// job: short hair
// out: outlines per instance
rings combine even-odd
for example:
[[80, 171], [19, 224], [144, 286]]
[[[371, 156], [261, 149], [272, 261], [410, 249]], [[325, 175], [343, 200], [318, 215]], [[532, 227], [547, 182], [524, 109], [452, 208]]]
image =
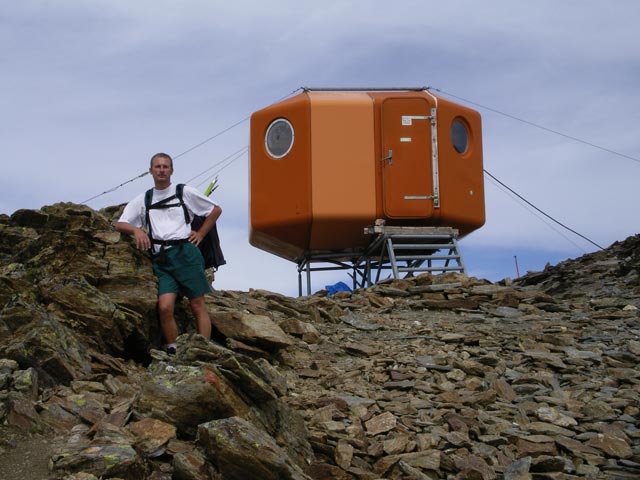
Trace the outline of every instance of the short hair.
[[165, 158], [169, 160], [171, 168], [173, 169], [173, 160], [170, 155], [160, 152], [161, 153], [157, 153], [151, 157], [150, 164], [150, 168], [154, 167], [153, 166], [153, 163], [156, 158]]

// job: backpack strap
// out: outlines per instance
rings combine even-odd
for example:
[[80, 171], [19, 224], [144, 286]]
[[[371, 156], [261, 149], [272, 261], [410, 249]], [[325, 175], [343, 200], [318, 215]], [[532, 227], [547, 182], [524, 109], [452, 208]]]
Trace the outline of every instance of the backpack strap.
[[149, 238], [152, 244], [153, 244], [152, 230], [151, 225], [149, 211], [151, 207], [152, 198], [153, 194], [153, 188], [146, 191], [144, 200], [145, 210], [145, 219]]
[[188, 210], [183, 200], [183, 193], [185, 184], [178, 184], [176, 187], [176, 196], [179, 201], [181, 206], [182, 206], [185, 219], [185, 221], [189, 226], [191, 223], [191, 221]]

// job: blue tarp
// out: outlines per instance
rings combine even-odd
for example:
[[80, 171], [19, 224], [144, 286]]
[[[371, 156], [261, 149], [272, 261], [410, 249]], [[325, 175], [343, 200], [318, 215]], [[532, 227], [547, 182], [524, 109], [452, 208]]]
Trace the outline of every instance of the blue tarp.
[[338, 292], [352, 292], [352, 289], [347, 285], [343, 282], [337, 282], [336, 284], [324, 286], [327, 291], [327, 295], [329, 296], [333, 295]]

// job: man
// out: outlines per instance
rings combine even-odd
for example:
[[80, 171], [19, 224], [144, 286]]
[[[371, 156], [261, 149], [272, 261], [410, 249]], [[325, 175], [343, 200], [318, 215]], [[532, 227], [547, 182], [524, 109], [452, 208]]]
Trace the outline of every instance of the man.
[[[178, 330], [174, 315], [175, 302], [179, 293], [184, 293], [188, 298], [196, 323], [197, 332], [209, 340], [211, 335], [211, 322], [205, 306], [204, 296], [211, 288], [204, 269], [204, 262], [198, 246], [222, 213], [221, 207], [193, 188], [184, 185], [183, 200], [191, 219], [195, 215], [207, 216], [199, 231], [192, 231], [190, 225], [186, 222], [183, 207], [175, 197], [177, 187], [170, 183], [173, 172], [172, 158], [164, 153], [157, 153], [151, 158], [149, 171], [154, 181], [154, 186], [151, 204], [155, 206], [147, 211], [145, 204], [145, 194], [138, 195], [125, 208], [121, 216], [114, 226], [116, 230], [134, 237], [136, 247], [141, 250], [152, 250], [153, 270], [158, 279], [158, 307], [162, 332], [166, 341], [166, 351], [171, 354], [175, 353]], [[141, 227], [150, 228], [150, 233], [145, 232]]]

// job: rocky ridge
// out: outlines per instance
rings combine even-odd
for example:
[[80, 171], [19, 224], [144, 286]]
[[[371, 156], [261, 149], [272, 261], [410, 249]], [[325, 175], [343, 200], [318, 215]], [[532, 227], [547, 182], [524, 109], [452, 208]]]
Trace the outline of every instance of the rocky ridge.
[[[351, 293], [291, 298], [263, 290], [215, 292], [206, 299], [217, 335], [211, 344], [192, 332], [186, 306], [177, 311], [185, 332], [179, 339], [179, 353], [173, 358], [156, 349], [159, 342], [155, 304], [155, 283], [147, 259], [110, 228], [117, 207], [100, 212], [75, 204], [58, 204], [38, 210], [21, 210], [0, 219], [0, 460], [15, 458], [26, 437], [49, 446], [41, 478], [206, 479], [617, 479], [640, 478], [640, 275], [640, 235], [602, 251], [527, 274], [516, 281], [498, 283], [452, 274], [389, 281]], [[0, 478], [15, 478], [8, 462], [0, 461]]]

